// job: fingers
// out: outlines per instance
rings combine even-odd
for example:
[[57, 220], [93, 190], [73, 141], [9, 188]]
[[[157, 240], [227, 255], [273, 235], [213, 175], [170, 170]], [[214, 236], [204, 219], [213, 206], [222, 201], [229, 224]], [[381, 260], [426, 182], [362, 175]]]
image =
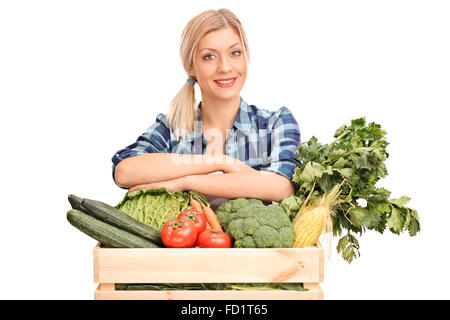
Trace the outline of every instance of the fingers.
[[143, 184], [145, 185], [140, 185], [134, 186], [130, 188], [129, 187], [128, 193], [141, 189], [152, 189], [151, 184]]

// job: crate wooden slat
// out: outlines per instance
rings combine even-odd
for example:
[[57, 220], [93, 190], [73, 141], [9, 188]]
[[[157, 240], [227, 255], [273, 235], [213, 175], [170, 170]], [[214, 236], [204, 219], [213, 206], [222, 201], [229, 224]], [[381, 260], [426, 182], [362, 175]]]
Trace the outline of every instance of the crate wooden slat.
[[323, 251], [320, 247], [298, 249], [290, 248], [273, 249], [269, 248], [245, 249], [219, 249], [197, 248], [182, 249], [166, 248], [135, 249], [102, 248], [98, 246], [94, 250], [94, 281], [100, 283], [181, 283], [186, 282], [190, 283], [249, 282], [303, 282], [307, 283], [323, 281]]
[[[275, 299], [322, 299], [324, 294], [318, 282], [323, 282], [324, 273], [324, 254], [323, 249], [319, 243], [316, 247], [302, 248], [239, 248], [223, 249], [201, 248], [178, 249], [170, 248], [129, 249], [121, 248], [104, 248], [98, 245], [94, 248], [94, 282], [100, 283], [94, 295], [96, 299]], [[114, 290], [114, 283], [253, 283], [283, 282], [302, 283], [311, 290], [301, 291], [280, 290], [268, 291], [208, 290], [202, 291], [198, 290], [180, 291], [182, 290], [165, 291], [139, 290]]]
[[95, 299], [100, 300], [323, 300], [323, 291], [319, 283], [305, 283], [304, 287], [309, 289], [309, 291], [293, 291], [289, 290], [269, 291], [243, 291], [221, 290], [172, 290], [168, 291], [136, 290], [119, 290], [115, 291], [113, 287], [102, 287], [99, 285], [95, 292]]

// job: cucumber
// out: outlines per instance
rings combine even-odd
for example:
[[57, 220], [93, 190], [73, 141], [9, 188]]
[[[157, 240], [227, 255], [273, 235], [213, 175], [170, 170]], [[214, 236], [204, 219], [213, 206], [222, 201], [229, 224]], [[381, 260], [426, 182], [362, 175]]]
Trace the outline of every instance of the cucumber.
[[161, 232], [158, 230], [139, 221], [116, 208], [109, 205], [103, 202], [86, 198], [81, 200], [81, 206], [87, 210], [86, 213], [111, 225], [124, 230], [135, 235], [145, 239], [159, 246], [163, 246], [161, 238]]
[[76, 196], [72, 194], [69, 194], [68, 196], [68, 200], [72, 208], [83, 212], [88, 213], [86, 209], [83, 207], [81, 203], [83, 199]]
[[72, 225], [84, 233], [95, 239], [101, 243], [106, 247], [117, 248], [157, 248], [158, 246], [151, 242], [116, 227], [112, 226], [81, 211], [74, 209], [72, 209], [67, 212], [67, 219], [70, 223]]

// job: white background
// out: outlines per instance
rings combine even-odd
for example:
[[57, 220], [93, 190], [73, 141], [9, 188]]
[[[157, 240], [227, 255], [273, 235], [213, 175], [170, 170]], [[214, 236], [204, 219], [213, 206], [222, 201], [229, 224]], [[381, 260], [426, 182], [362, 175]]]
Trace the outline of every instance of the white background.
[[323, 286], [326, 299], [449, 299], [449, 237], [450, 213], [448, 202], [449, 158], [447, 109], [450, 105], [450, 7], [447, 1], [264, 1], [197, 1], [0, 1], [0, 128], [1, 146], [0, 299], [92, 299], [94, 290], [92, 252], [96, 242], [71, 226], [66, 220], [69, 193], [100, 200], [115, 205], [126, 193], [112, 182], [110, 159], [114, 152], [134, 141], [155, 119], [156, 113], [167, 112], [169, 102], [186, 80], [178, 53], [179, 38], [187, 20], [207, 9], [229, 8], [239, 17], [247, 33], [251, 52], [248, 78], [241, 95], [248, 103], [272, 110], [285, 106], [291, 109], [299, 122], [303, 142], [315, 134], [322, 143], [331, 141], [335, 129], [361, 115], [380, 124], [388, 133], [388, 176], [378, 184], [391, 190], [393, 198], [408, 194], [412, 199], [409, 204], [418, 211], [423, 228], [418, 236], [366, 233], [360, 239], [361, 257], [349, 265], [334, 250], [326, 271]]

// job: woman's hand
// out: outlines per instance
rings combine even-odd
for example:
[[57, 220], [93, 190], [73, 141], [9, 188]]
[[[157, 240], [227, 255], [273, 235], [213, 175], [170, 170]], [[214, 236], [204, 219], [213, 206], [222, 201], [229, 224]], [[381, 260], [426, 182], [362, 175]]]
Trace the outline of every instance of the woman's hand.
[[258, 171], [254, 169], [248, 165], [241, 161], [232, 157], [225, 155], [224, 154], [223, 160], [224, 158], [224, 162], [222, 166], [224, 174], [225, 173], [230, 173], [249, 172], [254, 172]]
[[151, 183], [146, 184], [142, 184], [131, 187], [128, 191], [129, 193], [140, 189], [153, 189], [164, 188], [169, 192], [173, 192], [177, 191], [181, 192], [185, 190], [185, 185], [184, 181], [185, 181], [184, 177], [174, 179], [170, 180]]

